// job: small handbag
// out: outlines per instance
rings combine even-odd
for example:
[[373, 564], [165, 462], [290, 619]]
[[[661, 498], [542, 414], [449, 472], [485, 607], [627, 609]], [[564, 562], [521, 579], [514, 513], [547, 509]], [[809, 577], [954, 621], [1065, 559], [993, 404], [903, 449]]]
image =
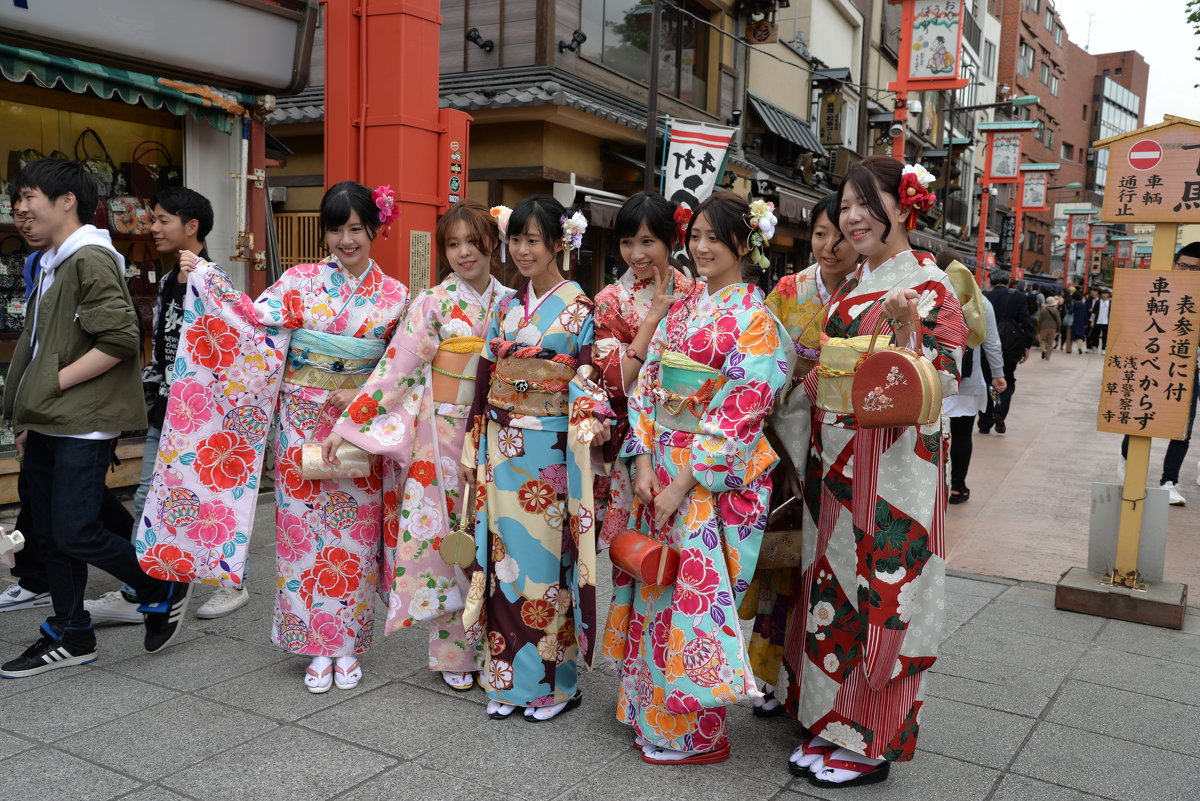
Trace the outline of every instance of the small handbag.
[[[131, 194], [148, 201], [163, 189], [175, 186], [182, 186], [182, 169], [174, 163], [172, 155], [162, 143], [155, 140], [146, 140], [137, 145], [132, 152], [130, 161], [121, 164], [121, 171]], [[153, 163], [150, 157], [157, 157], [166, 164]]]
[[772, 472], [773, 489], [770, 500], [770, 510], [760, 546], [757, 569], [785, 569], [799, 566], [802, 562], [803, 522], [804, 509], [799, 473], [786, 449], [773, 429], [768, 427], [763, 432], [780, 461]]
[[470, 533], [472, 522], [471, 516], [464, 511], [458, 527], [444, 536], [438, 546], [438, 552], [442, 559], [447, 565], [461, 568], [465, 570], [474, 564], [476, 556], [476, 544], [474, 536]]
[[915, 304], [910, 301], [909, 305], [917, 325], [912, 349], [890, 345], [881, 350], [874, 348], [885, 319], [880, 316], [864, 358], [854, 375], [851, 394], [853, 409], [858, 427], [865, 429], [930, 425], [939, 420], [943, 398], [941, 380], [935, 367], [919, 350], [921, 319], [917, 314]]
[[325, 463], [322, 457], [320, 442], [312, 442], [303, 444], [301, 452], [301, 477], [306, 480], [317, 480], [351, 478], [364, 478], [370, 475], [372, 469], [371, 454], [350, 443], [343, 442], [335, 453], [341, 465], [334, 467]]
[[664, 587], [673, 585], [677, 575], [680, 557], [676, 549], [649, 536], [636, 529], [630, 528], [616, 535], [610, 546], [610, 557], [614, 565], [628, 573], [641, 583]]

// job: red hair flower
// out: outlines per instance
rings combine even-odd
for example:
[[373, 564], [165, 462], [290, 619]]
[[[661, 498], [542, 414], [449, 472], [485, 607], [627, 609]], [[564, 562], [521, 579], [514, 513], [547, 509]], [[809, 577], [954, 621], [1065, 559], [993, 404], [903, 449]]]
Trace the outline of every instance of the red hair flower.
[[389, 185], [384, 185], [375, 189], [372, 193], [372, 198], [379, 210], [379, 222], [384, 238], [387, 238], [390, 226], [400, 215], [400, 211], [396, 203], [394, 193]]

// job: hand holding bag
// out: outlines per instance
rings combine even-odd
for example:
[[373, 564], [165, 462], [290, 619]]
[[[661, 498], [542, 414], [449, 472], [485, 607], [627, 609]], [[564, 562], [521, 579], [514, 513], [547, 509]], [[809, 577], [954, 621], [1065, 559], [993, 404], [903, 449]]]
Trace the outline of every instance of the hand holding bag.
[[858, 427], [866, 429], [931, 425], [939, 419], [943, 400], [941, 381], [936, 369], [919, 349], [923, 324], [911, 299], [909, 305], [916, 324], [912, 349], [891, 345], [876, 351], [876, 342], [885, 322], [882, 316], [877, 324], [864, 358], [854, 374], [852, 389], [852, 404]]
[[350, 478], [364, 478], [370, 475], [372, 469], [371, 454], [349, 443], [343, 443], [338, 447], [336, 455], [340, 463], [337, 467], [326, 464], [322, 457], [321, 442], [310, 442], [303, 445], [301, 451], [301, 477], [306, 480], [316, 480]]
[[[677, 575], [680, 557], [677, 549], [635, 529], [629, 528], [615, 536], [610, 546], [610, 558], [615, 565], [631, 575], [641, 583], [665, 587], [673, 585]], [[651, 527], [654, 531], [653, 512], [651, 508]]]

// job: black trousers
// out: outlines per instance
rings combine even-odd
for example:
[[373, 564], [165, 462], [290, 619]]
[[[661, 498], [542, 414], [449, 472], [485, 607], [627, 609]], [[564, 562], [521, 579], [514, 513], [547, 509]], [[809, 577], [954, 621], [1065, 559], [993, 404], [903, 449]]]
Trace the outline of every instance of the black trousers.
[[104, 480], [113, 452], [113, 440], [88, 440], [66, 437], [52, 437], [30, 430], [26, 441], [23, 471], [26, 475], [34, 536], [37, 540], [52, 601], [53, 614], [46, 620], [55, 631], [91, 626], [90, 616], [83, 607], [89, 565], [96, 566], [132, 587], [143, 603], [157, 602], [167, 597], [171, 584], [149, 576], [140, 569], [134, 547], [129, 538], [131, 524], [123, 525], [117, 534], [100, 522], [100, 510], [106, 489]]
[[973, 445], [972, 438], [975, 415], [949, 417], [950, 434], [951, 436], [949, 449], [951, 462], [950, 477], [950, 490], [962, 491], [967, 489], [965, 482], [973, 452]]
[[1005, 419], [1009, 411], [1012, 397], [1015, 391], [1015, 373], [1016, 363], [1004, 362], [1004, 375], [1007, 385], [1005, 391], [999, 394], [999, 405], [994, 404], [990, 389], [990, 385], [993, 377], [986, 361], [982, 359], [985, 382], [989, 387], [987, 406], [983, 414], [979, 415], [979, 430], [983, 433], [989, 432], [996, 419]]

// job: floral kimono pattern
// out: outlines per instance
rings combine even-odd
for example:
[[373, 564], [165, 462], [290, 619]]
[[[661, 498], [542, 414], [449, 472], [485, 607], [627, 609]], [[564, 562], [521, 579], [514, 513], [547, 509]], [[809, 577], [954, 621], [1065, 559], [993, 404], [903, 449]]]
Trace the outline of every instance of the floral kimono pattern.
[[[853, 415], [815, 409], [813, 443], [820, 478], [809, 475], [809, 494], [819, 493], [816, 536], [804, 540], [801, 589], [803, 602], [793, 604], [775, 693], [811, 732], [867, 757], [898, 761], [911, 759], [915, 751], [923, 693], [923, 675], [935, 662], [943, 621], [944, 570], [945, 450], [940, 426], [858, 430]], [[918, 314], [922, 319], [921, 348], [940, 373], [947, 394], [955, 392], [968, 328], [949, 282], [929, 255], [905, 251], [861, 277], [852, 278], [830, 307], [823, 331], [832, 338], [871, 334], [882, 315], [882, 299], [889, 290], [911, 288], [919, 291]]]
[[509, 291], [493, 278], [482, 296], [452, 272], [443, 282], [414, 299], [399, 330], [360, 395], [347, 408], [333, 430], [348, 442], [385, 458], [383, 476], [384, 578], [391, 581], [385, 634], [429, 620], [429, 666], [431, 670], [469, 672], [482, 668], [479, 629], [469, 635], [461, 620], [466, 584], [460, 570], [445, 563], [438, 550], [442, 537], [459, 525], [464, 501], [457, 470], [474, 392], [474, 379], [460, 382], [457, 402], [435, 402], [432, 389], [432, 363], [442, 341], [457, 337], [481, 337], [491, 305]]
[[[629, 431], [626, 395], [621, 365], [622, 358], [649, 312], [654, 297], [655, 283], [653, 278], [638, 279], [632, 270], [627, 270], [617, 283], [606, 286], [595, 297], [596, 344], [593, 353], [593, 363], [601, 372], [601, 381], [617, 420], [613, 430], [611, 442], [616, 446], [623, 442]], [[597, 495], [606, 500], [598, 540], [599, 548], [607, 548], [615, 535], [628, 528], [633, 504], [632, 484], [627, 463], [618, 459], [613, 462], [609, 476], [597, 480]], [[684, 295], [690, 295], [696, 282], [672, 267], [673, 290]]]
[[325, 403], [330, 391], [291, 384], [282, 377], [292, 332], [301, 329], [366, 340], [390, 338], [408, 302], [408, 289], [373, 264], [359, 281], [331, 257], [323, 263], [293, 266], [255, 301], [236, 291], [221, 268], [203, 261], [189, 278], [188, 306], [156, 468], [137, 543], [143, 570], [159, 577], [232, 586], [241, 584], [267, 434], [273, 422], [277, 427], [275, 468], [277, 575], [273, 641], [286, 651], [315, 656], [365, 652], [370, 647], [370, 626], [378, 568], [381, 510], [379, 468], [363, 479], [308, 481], [300, 475], [301, 445], [324, 438], [335, 420]]
[[[511, 413], [477, 400], [479, 414], [463, 451], [463, 463], [477, 471], [475, 532], [479, 570], [474, 572], [463, 620], [469, 627], [477, 618], [483, 622], [486, 650], [483, 683], [490, 699], [515, 706], [550, 706], [570, 700], [577, 690], [577, 652], [589, 667], [595, 635], [595, 513], [590, 442], [596, 414], [604, 407], [581, 393], [577, 382], [570, 383], [571, 414], [556, 416]], [[594, 339], [593, 305], [577, 283], [566, 281], [532, 305], [525, 288], [503, 298], [491, 313], [477, 387], [478, 399], [489, 385], [497, 346], [510, 344], [564, 363], [588, 364]]]
[[[658, 328], [629, 407], [631, 431], [620, 455], [627, 458], [650, 453], [660, 482], [665, 486], [683, 469], [690, 467], [697, 481], [663, 531], [653, 531], [648, 510], [635, 503], [635, 514], [641, 529], [679, 549], [679, 573], [673, 586], [644, 585], [622, 571], [617, 570], [602, 652], [618, 664], [620, 678], [617, 717], [643, 738], [662, 747], [693, 753], [720, 749], [727, 740], [724, 706], [758, 694], [737, 617], [737, 608], [750, 583], [764, 530], [775, 454], [762, 435], [762, 425], [787, 377], [786, 334], [764, 305], [760, 291], [740, 282], [709, 295], [703, 284], [676, 304]], [[658, 401], [664, 351], [679, 353], [718, 372], [709, 400], [697, 410], [697, 433], [666, 427]]]

